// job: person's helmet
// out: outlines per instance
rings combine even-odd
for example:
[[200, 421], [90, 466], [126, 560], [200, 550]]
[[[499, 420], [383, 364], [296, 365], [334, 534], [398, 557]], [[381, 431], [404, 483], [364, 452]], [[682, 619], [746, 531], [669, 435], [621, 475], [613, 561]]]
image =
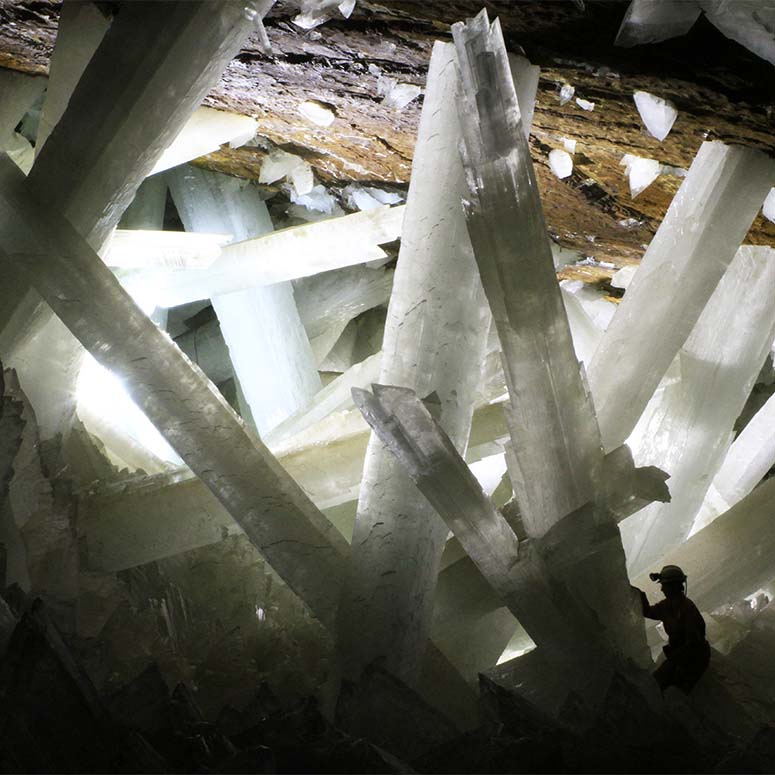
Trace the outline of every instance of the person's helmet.
[[667, 583], [681, 583], [686, 582], [687, 576], [679, 566], [673, 565], [665, 565], [659, 573], [650, 573], [649, 576], [651, 580], [662, 584]]

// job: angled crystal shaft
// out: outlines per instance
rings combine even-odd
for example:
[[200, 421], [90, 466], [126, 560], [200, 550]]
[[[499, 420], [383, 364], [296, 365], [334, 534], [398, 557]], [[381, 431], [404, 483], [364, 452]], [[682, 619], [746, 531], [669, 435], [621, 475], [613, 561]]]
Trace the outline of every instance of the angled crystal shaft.
[[620, 46], [631, 46], [639, 44], [653, 43], [685, 34], [689, 31], [699, 17], [702, 9], [695, 0], [632, 0], [620, 27], [615, 43]]
[[5, 146], [12, 137], [17, 126], [27, 112], [46, 87], [46, 80], [40, 77], [32, 76], [3, 68], [0, 72], [0, 141]]
[[104, 261], [109, 267], [138, 269], [149, 268], [176, 269], [195, 268], [204, 268], [216, 261], [221, 254], [222, 248], [230, 239], [232, 235], [224, 234], [189, 233], [170, 231], [129, 229], [118, 229], [113, 232], [105, 251]]
[[341, 552], [345, 542], [259, 440], [251, 438], [229, 406], [174, 344], [146, 317], [70, 223], [40, 202], [14, 163], [4, 157], [0, 163], [0, 242], [4, 263], [24, 272], [48, 303], [99, 362], [123, 379], [130, 395], [189, 466], [215, 494], [276, 571], [322, 621], [331, 623], [341, 584]]
[[747, 246], [740, 248], [678, 355], [678, 378], [665, 385], [653, 398], [630, 439], [635, 459], [642, 464], [657, 465], [669, 473], [670, 503], [651, 505], [621, 525], [631, 573], [639, 574], [687, 537], [713, 477], [718, 470], [731, 441], [734, 425], [760, 372], [775, 336], [775, 309], [772, 304], [775, 287], [775, 251], [770, 248]]
[[179, 133], [158, 159], [149, 174], [152, 175], [182, 164], [217, 150], [221, 145], [228, 144], [232, 147], [238, 147], [254, 137], [258, 124], [252, 117], [217, 109], [200, 106], [192, 113]]
[[401, 463], [419, 489], [442, 517], [485, 576], [491, 579], [506, 579], [518, 556], [518, 541], [512, 529], [484, 493], [475, 477], [448, 437], [437, 424], [426, 407], [412, 389], [374, 384], [374, 396], [364, 390], [353, 387], [353, 399], [366, 420], [382, 441]]
[[[587, 656], [601, 646], [594, 624], [584, 616], [579, 602], [569, 590], [589, 572], [589, 558], [584, 556], [585, 541], [564, 541], [568, 520], [561, 521], [562, 534], [557, 536], [551, 531], [535, 545], [530, 545], [526, 559], [518, 557], [518, 541], [511, 527], [483, 492], [475, 477], [429, 410], [411, 389], [374, 384], [374, 395], [354, 388], [354, 399], [367, 421], [390, 451], [400, 462], [418, 488], [452, 531], [484, 577], [522, 624], [537, 644], [556, 656], [564, 653], [563, 662], [570, 667], [578, 657], [573, 652]], [[590, 528], [587, 517], [574, 514], [572, 529], [580, 539]], [[556, 562], [556, 555], [561, 555], [561, 562]], [[586, 584], [596, 582], [592, 576]], [[611, 525], [612, 535], [618, 531]]]
[[[464, 141], [464, 161], [468, 191], [465, 206], [469, 235], [501, 344], [504, 370], [510, 398], [506, 419], [512, 443], [508, 455], [509, 473], [527, 535], [539, 542], [537, 551], [548, 575], [560, 581], [570, 596], [559, 609], [568, 616], [567, 632], [589, 633], [596, 618], [607, 623], [609, 649], [642, 662], [646, 646], [627, 583], [624, 553], [614, 518], [605, 505], [601, 484], [603, 453], [595, 413], [576, 354], [555, 270], [529, 148], [521, 124], [520, 108], [512, 82], [502, 34], [497, 20], [491, 26], [485, 10], [472, 21], [452, 25], [460, 72], [458, 108]], [[539, 643], [528, 621], [522, 620], [529, 633]], [[580, 584], [585, 577], [595, 583]]]
[[[163, 1], [128, 3], [109, 27], [67, 101], [67, 107], [42, 148], [29, 179], [43, 201], [62, 215], [97, 249], [131, 201], [135, 191], [239, 49], [253, 27], [253, 17], [243, 4], [213, 2], [181, 3]], [[265, 12], [271, 3], [260, 0], [261, 12]], [[135, 45], [142, 38], [144, 46]]]
[[[200, 3], [136, 2], [128, 4], [111, 24], [87, 65], [81, 52], [75, 51], [76, 64], [66, 62], [49, 115], [53, 128], [30, 173], [30, 183], [46, 207], [63, 214], [92, 247], [99, 250], [159, 156], [171, 142], [253, 28], [252, 16], [241, 3], [222, 4], [208, 0]], [[50, 310], [39, 311], [40, 299], [11, 266], [17, 291], [12, 297], [11, 340], [28, 334], [50, 341], [50, 351], [62, 353], [64, 363], [76, 362], [83, 354], [76, 341], [51, 322]], [[72, 368], [61, 383], [73, 404], [78, 368]], [[67, 26], [78, 50], [78, 24]], [[101, 32], [89, 33], [87, 49], [96, 44]], [[264, 12], [270, 5], [262, 0], [257, 7]], [[74, 11], [88, 4], [72, 3]], [[29, 379], [22, 386], [29, 390]]]
[[294, 281], [294, 294], [300, 316], [307, 332], [317, 363], [321, 362], [331, 350], [350, 321], [362, 312], [387, 303], [392, 289], [394, 270], [383, 267], [375, 268], [361, 265], [322, 273]]
[[292, 438], [332, 414], [352, 407], [352, 389], [366, 387], [378, 379], [382, 353], [378, 352], [363, 361], [353, 365], [316, 394], [311, 404], [288, 418], [266, 435], [265, 440], [271, 446], [284, 440]]
[[36, 138], [36, 156], [40, 153], [53, 129], [65, 112], [70, 98], [80, 78], [111, 23], [110, 17], [93, 2], [65, 2], [62, 6], [58, 24], [56, 40], [49, 64], [49, 75]]
[[[266, 286], [251, 287], [232, 293], [219, 293], [214, 290], [209, 294], [243, 394], [258, 433], [264, 434], [308, 403], [321, 386], [320, 380], [307, 335], [299, 317], [290, 283], [284, 282]], [[271, 232], [272, 224], [268, 211], [255, 186], [231, 177], [190, 166], [176, 168], [168, 176], [171, 192], [188, 232], [229, 231], [240, 241]]]
[[[301, 278], [327, 271], [384, 258], [385, 254], [378, 244], [391, 242], [400, 237], [404, 206], [384, 207], [286, 229], [250, 239], [237, 237], [235, 242], [225, 247], [219, 259], [208, 268], [176, 273], [155, 283], [153, 290], [159, 305], [168, 307], [260, 286]], [[193, 174], [191, 167], [187, 174]]]
[[775, 464], [775, 396], [772, 396], [749, 421], [732, 444], [711, 484], [702, 506], [695, 520], [693, 527], [694, 532], [703, 528], [746, 496], [763, 480], [767, 473]]
[[707, 142], [702, 145], [629, 286], [589, 365], [588, 375], [604, 445], [607, 451], [617, 447], [627, 439], [674, 357], [689, 335], [735, 254], [775, 179], [775, 160], [756, 150], [725, 145], [719, 142]]
[[458, 105], [465, 143], [465, 160], [468, 186], [466, 212], [468, 227], [482, 280], [500, 339], [511, 407], [507, 417], [519, 473], [512, 477], [528, 535], [541, 536], [557, 521], [593, 498], [593, 478], [602, 461], [602, 451], [593, 409], [575, 353], [554, 265], [527, 141], [522, 131], [520, 110], [510, 76], [505, 49], [497, 20], [491, 28], [485, 14], [473, 21], [453, 26], [461, 73], [461, 90]]
[[[146, 483], [130, 480], [92, 496], [82, 522], [89, 564], [96, 569], [122, 570], [223, 540], [222, 527], [229, 527], [232, 523], [227, 511], [191, 473], [184, 471], [151, 478]], [[339, 521], [338, 508], [357, 500], [363, 471], [363, 461], [369, 439], [369, 429], [357, 410], [334, 414], [320, 423], [302, 430], [290, 439], [274, 439], [275, 433], [267, 435], [266, 442], [283, 467], [302, 487], [319, 509], [327, 511], [341, 533], [350, 539], [353, 524]], [[488, 449], [495, 439], [507, 437], [498, 405], [475, 412], [471, 440]], [[185, 506], [189, 502], [198, 503], [195, 520], [189, 518], [192, 510]]]
[[[723, 605], [739, 601], [771, 583], [775, 567], [772, 560], [775, 550], [775, 522], [772, 518], [775, 507], [775, 479], [768, 479], [731, 508], [679, 546], [664, 555], [659, 564], [677, 564], [687, 573], [690, 596], [702, 611], [712, 611]], [[645, 571], [637, 576], [634, 583], [646, 590], [652, 585]]]

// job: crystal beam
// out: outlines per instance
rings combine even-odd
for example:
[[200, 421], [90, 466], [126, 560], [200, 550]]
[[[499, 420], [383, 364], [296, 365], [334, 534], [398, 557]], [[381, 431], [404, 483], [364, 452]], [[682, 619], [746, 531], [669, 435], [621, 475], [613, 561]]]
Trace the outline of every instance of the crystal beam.
[[6, 156], [0, 160], [0, 246], [5, 264], [24, 272], [52, 308], [100, 363], [124, 380], [128, 392], [183, 459], [219, 499], [271, 565], [321, 620], [330, 624], [337, 603], [342, 569], [341, 554], [347, 544], [259, 440], [251, 438], [235, 414], [178, 348], [140, 310], [103, 263], [68, 221], [41, 203], [22, 174]]

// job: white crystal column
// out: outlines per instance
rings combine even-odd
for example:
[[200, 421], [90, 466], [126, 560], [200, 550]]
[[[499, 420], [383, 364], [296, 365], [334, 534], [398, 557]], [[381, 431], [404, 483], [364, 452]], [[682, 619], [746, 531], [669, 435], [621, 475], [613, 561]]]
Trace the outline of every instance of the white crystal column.
[[47, 207], [33, 194], [28, 181], [7, 157], [0, 157], [0, 254], [4, 264], [23, 271], [54, 310], [99, 362], [123, 380], [128, 392], [182, 458], [218, 498], [279, 575], [323, 622], [331, 623], [341, 587], [343, 539], [263, 445], [250, 437], [227, 403], [171, 341], [147, 317], [121, 287], [115, 277], [66, 220]]
[[467, 222], [481, 277], [499, 335], [511, 407], [507, 417], [519, 469], [516, 475], [510, 470], [528, 535], [540, 537], [557, 521], [593, 498], [593, 477], [602, 462], [602, 451], [591, 401], [583, 383], [558, 283], [527, 142], [523, 134], [518, 104], [499, 50], [497, 21], [493, 26], [492, 39], [485, 27], [489, 21], [481, 16], [469, 26], [455, 26], [461, 73], [460, 117], [465, 139], [468, 187]]
[[388, 302], [392, 287], [394, 270], [381, 267], [354, 266], [341, 270], [335, 270], [294, 281], [294, 294], [301, 319], [307, 331], [316, 361], [320, 362], [332, 348], [349, 322], [362, 312]]
[[[211, 299], [241, 387], [259, 433], [264, 434], [308, 403], [318, 390], [322, 387], [306, 332], [299, 317], [290, 283], [286, 282], [220, 295], [213, 295]], [[170, 188], [186, 230], [194, 232], [229, 231], [238, 242], [272, 231], [272, 226], [267, 209], [256, 188], [245, 181], [188, 166], [174, 170], [169, 175]]]
[[580, 300], [574, 293], [563, 288], [562, 298], [572, 335], [575, 353], [578, 360], [585, 364], [589, 363], [602, 337], [603, 332], [588, 313]]
[[294, 437], [334, 413], [351, 408], [353, 404], [351, 392], [352, 388], [366, 388], [378, 379], [382, 357], [382, 353], [378, 352], [362, 361], [355, 364], [319, 391], [309, 407], [298, 412], [273, 429], [266, 437], [266, 441], [270, 446]]
[[254, 118], [223, 110], [200, 106], [192, 114], [175, 139], [159, 158], [151, 171], [151, 175], [159, 173], [218, 150], [220, 146], [228, 143], [231, 148], [237, 148], [249, 141], [255, 136], [258, 125]]
[[751, 225], [775, 179], [775, 160], [760, 151], [713, 142], [703, 143], [628, 288], [590, 363], [588, 375], [605, 449], [610, 451], [626, 440], [677, 352], [686, 340]]
[[[138, 187], [225, 68], [252, 29], [257, 12], [247, 5], [206, 0], [195, 3], [157, 2], [134, 2], [123, 7], [104, 37], [70, 97], [67, 109], [53, 130], [29, 176], [40, 196], [63, 214], [98, 248], [133, 198]], [[270, 4], [263, 1], [255, 4], [265, 10]]]
[[750, 420], [732, 444], [710, 486], [705, 499], [693, 525], [694, 532], [704, 528], [719, 515], [736, 504], [756, 487], [775, 463], [775, 396], [772, 396]]
[[631, 574], [640, 574], [651, 563], [659, 563], [663, 554], [686, 538], [711, 481], [720, 466], [732, 438], [734, 422], [741, 412], [775, 338], [775, 249], [743, 246], [738, 252], [678, 355], [679, 379], [667, 385], [654, 396], [629, 441], [636, 462], [641, 465], [657, 465], [671, 475], [668, 483], [672, 498], [670, 503], [654, 504], [621, 524]]
[[[459, 116], [465, 144], [464, 160], [467, 183], [466, 219], [480, 274], [501, 342], [504, 371], [511, 401], [506, 415], [513, 451], [507, 455], [509, 473], [528, 537], [538, 540], [537, 551], [551, 574], [563, 582], [588, 613], [575, 621], [569, 608], [567, 629], [581, 632], [590, 625], [589, 606], [605, 624], [610, 650], [641, 660], [646, 646], [627, 583], [624, 554], [614, 519], [602, 502], [602, 491], [597, 481], [602, 472], [603, 454], [595, 414], [576, 356], [555, 270], [528, 144], [523, 129], [499, 23], [491, 25], [484, 10], [473, 21], [452, 25], [460, 71]], [[536, 642], [540, 641], [526, 620], [522, 622]]]
[[416, 485], [458, 537], [464, 548], [468, 548], [470, 535], [475, 533], [476, 539], [470, 546], [475, 553], [468, 551], [485, 577], [500, 588], [518, 557], [518, 541], [512, 529], [482, 490], [474, 475], [447, 436], [439, 427], [414, 391], [407, 388], [374, 384], [374, 396], [363, 389], [353, 388], [353, 399], [369, 424], [393, 455], [397, 457]]
[[[138, 188], [132, 201], [123, 214], [120, 225], [126, 230], [147, 230], [162, 231], [164, 224], [164, 217], [166, 205], [167, 188], [166, 181], [162, 176], [152, 176], [145, 179]], [[118, 234], [115, 230], [110, 238], [110, 248], [103, 246], [101, 254], [109, 267], [118, 265], [110, 261], [112, 252], [117, 252], [117, 242]], [[165, 331], [167, 324], [167, 309], [157, 306], [150, 314], [153, 321]], [[132, 252], [131, 262], [144, 261], [146, 252], [137, 246]]]
[[23, 329], [11, 348], [7, 352], [0, 351], [7, 366], [15, 370], [25, 394], [35, 410], [40, 437], [45, 440], [53, 438], [57, 433], [66, 434], [72, 424], [76, 408], [76, 387], [83, 351], [66, 326], [58, 317], [48, 314], [48, 310], [40, 309], [37, 315], [29, 320], [30, 325]]
[[110, 17], [99, 8], [96, 3], [79, 0], [65, 0], [60, 13], [55, 44], [49, 65], [49, 75], [36, 140], [36, 155], [40, 153], [53, 129], [64, 113], [75, 88], [89, 61], [102, 40], [111, 22]]
[[[436, 42], [431, 59], [404, 220], [402, 240], [386, 324], [380, 382], [411, 387], [422, 397], [436, 390], [441, 403], [441, 423], [459, 450], [466, 447], [488, 326], [488, 312], [474, 262], [460, 204], [463, 188], [463, 174], [458, 155], [459, 131], [455, 110], [454, 47]], [[340, 606], [339, 625], [340, 664], [345, 674], [358, 675], [360, 668], [377, 657], [385, 657], [388, 669], [411, 683], [416, 678], [429, 629], [438, 565], [448, 530], [380, 441], [372, 434], [367, 453], [354, 533], [350, 574]]]

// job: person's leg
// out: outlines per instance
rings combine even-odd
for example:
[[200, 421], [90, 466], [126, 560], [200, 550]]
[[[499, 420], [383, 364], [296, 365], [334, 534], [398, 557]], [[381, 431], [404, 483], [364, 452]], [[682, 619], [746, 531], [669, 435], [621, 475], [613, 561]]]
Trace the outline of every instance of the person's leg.
[[692, 650], [681, 662], [677, 667], [675, 671], [673, 680], [675, 685], [687, 694], [692, 690], [709, 666], [710, 658], [710, 647], [706, 642], [704, 646], [700, 646]]
[[652, 674], [662, 692], [669, 686], [675, 684], [675, 666], [670, 660], [666, 660], [660, 664]]

